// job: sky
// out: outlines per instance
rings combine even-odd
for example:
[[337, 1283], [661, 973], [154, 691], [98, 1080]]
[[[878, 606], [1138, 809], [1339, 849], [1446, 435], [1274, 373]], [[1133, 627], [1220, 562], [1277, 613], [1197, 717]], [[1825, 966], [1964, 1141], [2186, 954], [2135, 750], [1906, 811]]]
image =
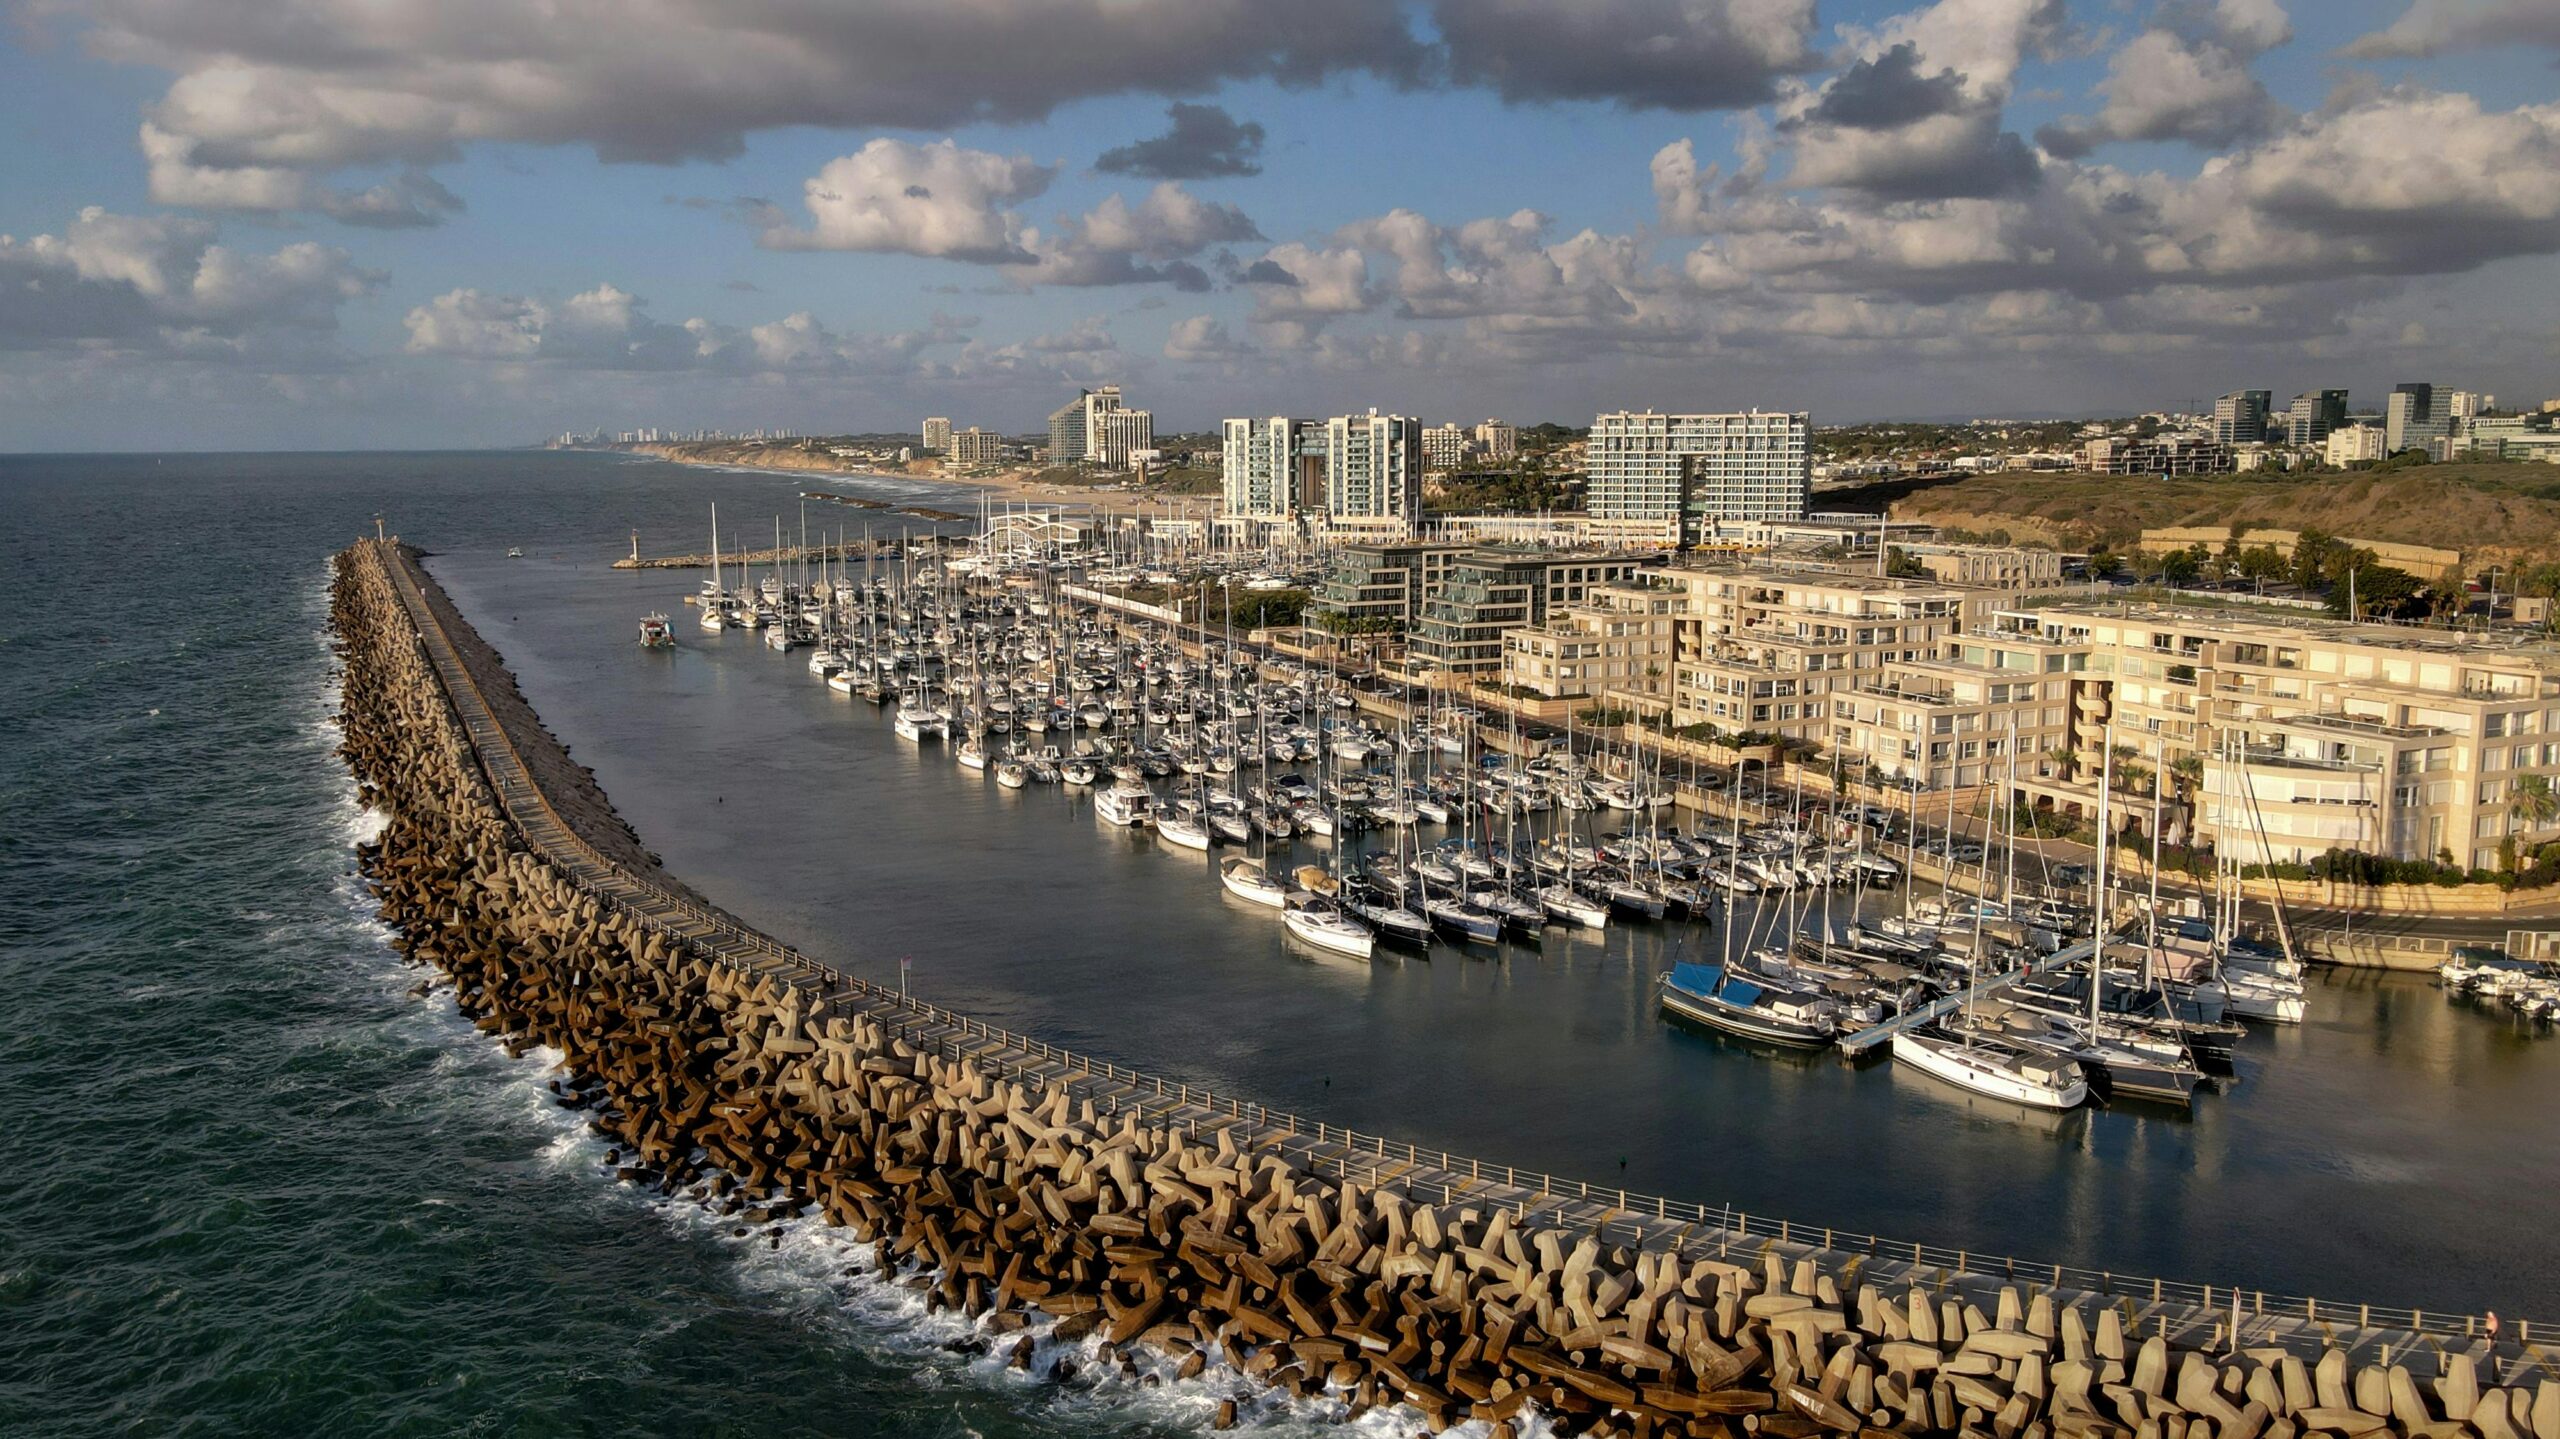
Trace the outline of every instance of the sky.
[[2366, 405], [2403, 379], [2491, 392], [2512, 406], [2560, 394], [2560, 0], [745, 0], [0, 0], [0, 451], [490, 446], [603, 427], [909, 431], [927, 415], [1023, 433], [1081, 387], [1115, 382], [1168, 433], [1235, 415], [1389, 413], [1585, 424], [1602, 409], [1808, 410], [1816, 420], [2123, 414], [2204, 405], [2225, 390], [2347, 387]]

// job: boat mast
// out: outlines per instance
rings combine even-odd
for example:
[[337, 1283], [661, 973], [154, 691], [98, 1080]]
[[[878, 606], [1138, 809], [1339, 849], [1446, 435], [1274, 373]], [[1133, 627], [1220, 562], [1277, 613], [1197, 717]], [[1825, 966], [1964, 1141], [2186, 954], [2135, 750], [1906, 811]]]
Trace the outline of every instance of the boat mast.
[[2113, 741], [2111, 713], [2102, 731], [2102, 767], [2097, 819], [2097, 847], [2093, 878], [2093, 926], [2090, 962], [2090, 996], [2088, 1017], [2093, 1035], [2099, 1022], [2104, 979], [2104, 947], [2109, 927], [2107, 896], [2107, 862], [2111, 846], [2109, 799], [2112, 786]]

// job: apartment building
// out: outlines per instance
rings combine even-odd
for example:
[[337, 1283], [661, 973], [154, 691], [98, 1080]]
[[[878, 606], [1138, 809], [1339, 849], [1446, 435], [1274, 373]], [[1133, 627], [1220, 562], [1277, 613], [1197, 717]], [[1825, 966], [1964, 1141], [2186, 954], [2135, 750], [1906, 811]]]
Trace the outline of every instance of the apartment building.
[[1223, 511], [1226, 515], [1285, 520], [1306, 509], [1320, 509], [1323, 504], [1323, 435], [1317, 426], [1285, 416], [1227, 419], [1222, 423]]
[[1540, 624], [1555, 608], [1581, 602], [1593, 586], [1626, 579], [1636, 573], [1641, 561], [1630, 555], [1583, 552], [1469, 550], [1451, 560], [1445, 579], [1426, 596], [1408, 639], [1407, 656], [1410, 665], [1466, 676], [1496, 675], [1503, 665], [1505, 631], [1521, 626]]
[[946, 452], [950, 449], [953, 432], [952, 421], [946, 417], [929, 417], [924, 420], [921, 429], [921, 448], [928, 451]]
[[1154, 450], [1151, 412], [1119, 406], [1116, 388], [1105, 387], [1112, 403], [1106, 406], [1098, 403], [1088, 413], [1086, 461], [1109, 469], [1128, 469]]
[[2525, 775], [2560, 777], [2560, 647], [2549, 640], [2154, 606], [2123, 611], [2059, 606], [1999, 615], [1995, 628], [2085, 650], [2083, 689], [2075, 694], [2074, 733], [2085, 775], [2108, 735], [2147, 768], [2196, 776], [2198, 835], [2253, 859], [2306, 860], [2340, 844], [2403, 860], [2451, 857], [2460, 866], [2493, 867], [2501, 840], [2512, 834], [2531, 844], [2560, 835], [2560, 823], [2526, 824], [2510, 804]]
[[1328, 516], [1399, 522], [1407, 534], [1420, 525], [1422, 490], [1421, 423], [1416, 419], [1370, 411], [1367, 415], [1336, 417], [1326, 421], [1325, 506]]
[[945, 435], [943, 448], [950, 462], [961, 466], [1000, 464], [1004, 457], [1004, 441], [1001, 435], [972, 426], [967, 429]]
[[1371, 541], [1346, 544], [1335, 549], [1327, 574], [1313, 593], [1311, 607], [1320, 621], [1328, 616], [1359, 629], [1380, 629], [1401, 633], [1411, 628], [1427, 598], [1441, 588], [1454, 561], [1473, 547], [1462, 543]]
[[1686, 591], [1658, 583], [1649, 571], [1626, 580], [1591, 585], [1581, 602], [1552, 609], [1546, 619], [1503, 631], [1502, 683], [1532, 691], [1547, 699], [1590, 698], [1606, 706], [1622, 706], [1657, 715], [1667, 708], [1668, 680], [1674, 656], [1674, 624]]
[[1419, 434], [1426, 466], [1430, 469], [1444, 471], [1457, 469], [1464, 458], [1470, 437], [1465, 429], [1454, 423], [1424, 428]]
[[1504, 461], [1517, 457], [1519, 448], [1517, 427], [1496, 418], [1489, 418], [1474, 427], [1472, 433], [1473, 441], [1486, 458], [1493, 461]]
[[2146, 437], [2103, 437], [2090, 440], [2083, 446], [2081, 468], [2087, 471], [2115, 475], [2167, 475], [2213, 473], [2232, 470], [2234, 463], [2230, 448], [2209, 435], [2190, 433], [2167, 433]]
[[1665, 579], [1690, 591], [1674, 626], [1675, 656], [1669, 699], [1674, 724], [1706, 723], [1723, 730], [1769, 732], [1818, 744], [1827, 743], [1831, 695], [1882, 677], [1891, 665], [1931, 658], [1943, 640], [1992, 613], [2000, 598], [1995, 592], [1924, 581], [1732, 566], [1668, 572]]
[[1934, 658], [1943, 640], [1990, 616], [2002, 600], [1998, 592], [1944, 584], [1812, 570], [1756, 568], [1722, 564], [1647, 571], [1638, 582], [1609, 581], [1542, 621], [1524, 621], [1504, 642], [1506, 679], [1553, 696], [1609, 689], [1612, 698], [1669, 717], [1675, 725], [1707, 724], [1728, 732], [1761, 731], [1828, 745], [1832, 695], [1883, 677], [1891, 665]]
[[1999, 634], [1968, 633], [1943, 638], [1934, 657], [1890, 663], [1881, 674], [1830, 698], [1827, 748], [1861, 766], [1875, 782], [1925, 791], [1969, 790], [2009, 779], [2061, 780], [2069, 778], [2079, 746], [2078, 716], [2099, 711], [2087, 698], [2087, 647], [2030, 632]]
[[2328, 465], [2338, 467], [2385, 458], [2387, 454], [2384, 429], [2371, 425], [2344, 425], [2331, 430], [2325, 439], [2323, 458]]
[[1787, 520], [1802, 518], [1808, 506], [1811, 478], [1809, 417], [1804, 412], [1672, 415], [1623, 411], [1596, 416], [1584, 460], [1589, 510], [1597, 519], [1679, 520], [1688, 539], [1710, 522], [1726, 519]]

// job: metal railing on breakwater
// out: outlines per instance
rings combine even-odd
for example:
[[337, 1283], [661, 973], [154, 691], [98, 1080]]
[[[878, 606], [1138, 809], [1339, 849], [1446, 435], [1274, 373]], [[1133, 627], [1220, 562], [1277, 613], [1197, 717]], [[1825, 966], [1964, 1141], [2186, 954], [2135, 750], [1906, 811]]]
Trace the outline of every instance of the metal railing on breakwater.
[[[663, 887], [601, 854], [554, 807], [424, 593], [430, 581], [395, 544], [373, 545], [500, 803], [527, 844], [602, 901], [692, 943], [723, 964], [806, 987], [831, 1015], [863, 1014], [945, 1059], [967, 1054], [1001, 1079], [1060, 1086], [1107, 1114], [1135, 1113], [1148, 1122], [1198, 1129], [1238, 1128], [1237, 1142], [1279, 1152], [1344, 1182], [1397, 1188], [1423, 1202], [1490, 1204], [1617, 1242], [1715, 1252], [1741, 1261], [1813, 1259], [1842, 1282], [1917, 1288], [1985, 1301], [2010, 1284], [2050, 1294], [2058, 1305], [2118, 1309], [2128, 1332], [2158, 1332], [2175, 1341], [2395, 1353], [2423, 1346], [2479, 1348], [2482, 1316], [2268, 1293], [2244, 1286], [2193, 1283], [1902, 1240], [1589, 1183], [1361, 1132], [1082, 1055], [990, 1025], [813, 960], [717, 909]], [[2560, 1377], [2560, 1351], [2534, 1340], [2535, 1324], [2515, 1320], [2507, 1330], [2526, 1361]]]

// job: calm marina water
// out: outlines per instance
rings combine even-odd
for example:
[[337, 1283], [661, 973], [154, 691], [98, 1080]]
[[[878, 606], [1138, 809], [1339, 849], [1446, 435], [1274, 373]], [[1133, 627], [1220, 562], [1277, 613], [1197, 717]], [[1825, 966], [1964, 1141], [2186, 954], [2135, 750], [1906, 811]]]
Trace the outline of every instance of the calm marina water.
[[[1009, 791], [890, 735], [886, 716], [812, 682], [801, 657], [680, 625], [674, 654], [640, 652], [633, 618], [675, 604], [697, 575], [608, 570], [636, 525], [646, 549], [700, 548], [710, 498], [752, 538], [809, 482], [583, 455], [0, 458], [0, 552], [16, 601], [1, 618], [0, 1057], [16, 1161], [0, 1182], [0, 1434], [766, 1432], [1074, 1435], [1189, 1431], [1222, 1389], [1051, 1390], [950, 1352], [903, 1297], [845, 1278], [851, 1251], [815, 1228], [770, 1241], [611, 1184], [576, 1121], [549, 1103], [540, 1056], [509, 1061], [399, 966], [349, 869], [365, 820], [333, 755], [325, 556], [385, 512], [512, 664], [534, 703], [676, 873], [781, 936], [884, 980], [911, 954], [919, 993], [1054, 1042], [1365, 1130], [1614, 1184], [1938, 1243], [2327, 1296], [2552, 1315], [2560, 1284], [2560, 1045], [2534, 1042], [2406, 977], [2322, 976], [2301, 1030], [2252, 1038], [2237, 1083], [2184, 1117], [2131, 1109], [2038, 1121], [1965, 1101], [1893, 1068], [1775, 1059], [1663, 1024], [1649, 992], [1675, 935], [1713, 951], [1712, 930], [1638, 927], [1480, 958], [1326, 963], [1288, 945], [1272, 917], [1224, 897], [1204, 860], [1106, 829], [1056, 790]], [[923, 521], [812, 506], [811, 522], [925, 530]], [[947, 506], [947, 490], [898, 484], [864, 492]]]

